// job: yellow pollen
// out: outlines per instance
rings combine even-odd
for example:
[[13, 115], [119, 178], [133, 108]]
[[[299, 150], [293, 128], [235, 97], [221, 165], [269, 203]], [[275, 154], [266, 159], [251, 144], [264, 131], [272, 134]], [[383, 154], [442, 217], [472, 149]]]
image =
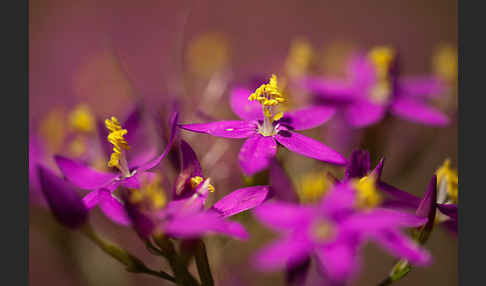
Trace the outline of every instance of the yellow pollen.
[[[204, 180], [205, 179], [200, 176], [193, 176], [195, 177], [191, 177], [190, 182], [192, 189], [196, 189]], [[215, 190], [214, 186], [210, 184], [208, 185], [208, 189], [210, 192], [214, 192]]]
[[364, 209], [373, 208], [380, 204], [382, 202], [382, 198], [376, 188], [376, 179], [372, 176], [365, 176], [358, 180], [353, 180], [352, 183], [357, 192], [357, 201], [356, 203], [358, 208]]
[[250, 95], [248, 99], [250, 101], [258, 100], [260, 104], [265, 107], [270, 107], [275, 106], [285, 101], [285, 99], [279, 89], [276, 75], [272, 75], [270, 79], [268, 84], [263, 84], [255, 90], [255, 92]]
[[95, 123], [94, 116], [88, 106], [84, 104], [79, 104], [69, 115], [69, 121], [70, 125], [74, 130], [82, 132], [90, 132], [94, 131], [95, 127]]
[[447, 185], [447, 193], [449, 198], [453, 203], [457, 203], [458, 201], [458, 177], [457, 170], [451, 168], [450, 165], [450, 159], [446, 159], [441, 167], [436, 171], [438, 188], [439, 187], [442, 180], [446, 180], [445, 181]]
[[395, 52], [392, 48], [383, 46], [373, 48], [369, 53], [368, 57], [373, 64], [376, 72], [377, 78], [377, 82], [375, 86], [371, 88], [370, 93], [370, 99], [376, 103], [381, 104], [386, 103], [390, 96], [392, 90], [390, 74], [390, 68], [395, 58]]
[[107, 128], [110, 132], [107, 138], [110, 143], [114, 146], [108, 165], [110, 167], [115, 167], [120, 168], [120, 161], [122, 154], [122, 150], [129, 150], [130, 147], [124, 137], [127, 134], [127, 130], [122, 128], [119, 122], [116, 117], [111, 117], [111, 119], [106, 119], [105, 124]]
[[299, 198], [302, 203], [310, 203], [315, 202], [322, 198], [323, 195], [325, 195], [331, 186], [331, 182], [330, 182], [325, 174], [321, 172], [316, 173], [308, 173], [302, 176], [300, 180], [298, 192]]
[[395, 52], [392, 48], [385, 46], [374, 47], [369, 53], [368, 56], [374, 65], [378, 76], [378, 80], [384, 80], [388, 79], [390, 67], [393, 62], [395, 58]]

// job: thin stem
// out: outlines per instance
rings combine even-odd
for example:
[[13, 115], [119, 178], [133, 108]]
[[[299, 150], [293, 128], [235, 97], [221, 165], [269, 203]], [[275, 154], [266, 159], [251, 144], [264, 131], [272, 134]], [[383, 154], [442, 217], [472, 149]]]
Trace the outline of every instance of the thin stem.
[[208, 258], [206, 248], [204, 243], [202, 240], [198, 240], [196, 243], [195, 255], [196, 263], [200, 279], [201, 279], [202, 285], [203, 286], [213, 286], [214, 284], [214, 280], [212, 276]]
[[391, 278], [387, 277], [387, 278], [377, 285], [378, 286], [387, 286], [392, 284], [393, 282], [393, 280]]
[[82, 230], [82, 233], [98, 246], [106, 253], [117, 260], [121, 263], [126, 266], [126, 270], [130, 272], [137, 273], [143, 273], [159, 277], [172, 282], [176, 282], [175, 278], [163, 271], [155, 271], [149, 268], [139, 259], [130, 253], [113, 243], [103, 239], [94, 232], [90, 225], [87, 224]]

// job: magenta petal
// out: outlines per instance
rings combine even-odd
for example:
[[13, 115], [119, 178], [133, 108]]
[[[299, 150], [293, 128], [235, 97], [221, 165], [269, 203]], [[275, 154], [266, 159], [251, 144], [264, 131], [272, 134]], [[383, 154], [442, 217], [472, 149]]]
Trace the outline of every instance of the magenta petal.
[[395, 98], [391, 106], [391, 112], [396, 115], [413, 122], [426, 124], [430, 125], [441, 126], [447, 125], [449, 121], [448, 117], [440, 111], [433, 107], [427, 105], [420, 100], [415, 98], [403, 96], [400, 96]]
[[353, 215], [346, 220], [345, 224], [346, 228], [361, 231], [368, 232], [397, 227], [418, 227], [423, 225], [427, 222], [427, 218], [420, 217], [413, 214], [390, 209], [377, 208], [369, 211]]
[[131, 223], [130, 219], [122, 203], [115, 198], [110, 191], [106, 189], [102, 189], [99, 193], [99, 205], [104, 214], [109, 218], [116, 223], [126, 226], [130, 225]]
[[275, 155], [277, 151], [277, 145], [273, 137], [269, 136], [263, 136], [259, 134], [256, 134], [245, 141], [240, 150], [238, 158], [239, 163], [244, 173], [248, 176], [252, 175], [267, 168], [271, 160]]
[[107, 173], [94, 170], [80, 162], [69, 159], [65, 157], [59, 156], [55, 156], [55, 160], [58, 166], [65, 177], [70, 181], [80, 188], [89, 190], [96, 189], [106, 186], [119, 176], [119, 174], [113, 173]]
[[236, 190], [225, 196], [215, 203], [212, 208], [214, 209], [224, 217], [228, 217], [236, 214], [256, 207], [260, 205], [264, 202], [267, 197], [269, 190], [268, 186], [253, 186], [251, 187], [243, 188]]
[[346, 167], [345, 172], [345, 179], [354, 178], [361, 178], [367, 175], [370, 169], [370, 156], [368, 151], [364, 150], [356, 150], [351, 153], [350, 159]]
[[332, 281], [337, 282], [343, 282], [348, 280], [358, 271], [358, 257], [356, 247], [346, 243], [339, 243], [337, 242], [320, 247], [316, 252], [319, 263], [327, 277]]
[[304, 239], [300, 239], [294, 236], [290, 236], [279, 241], [271, 243], [270, 245], [265, 247], [257, 253], [254, 259], [254, 263], [257, 269], [262, 270], [275, 270], [284, 268], [286, 266], [292, 266], [297, 264], [307, 258], [312, 248], [312, 244], [308, 241]]
[[82, 200], [86, 208], [89, 210], [96, 206], [99, 202], [99, 190], [95, 190], [88, 193], [88, 194], [84, 196]]
[[420, 265], [426, 265], [430, 263], [431, 257], [429, 253], [408, 237], [395, 230], [383, 230], [374, 234], [374, 237], [380, 244], [394, 255], [398, 257], [406, 259], [413, 264]]
[[405, 191], [399, 189], [389, 184], [379, 181], [377, 184], [379, 189], [393, 198], [394, 200], [404, 202], [402, 203], [407, 204], [414, 208], [417, 208], [420, 202], [420, 198], [413, 195]]
[[453, 204], [437, 204], [437, 208], [444, 214], [450, 217], [451, 219], [456, 220], [458, 219], [458, 209], [457, 205]]
[[337, 152], [323, 144], [315, 140], [297, 133], [290, 131], [285, 130], [281, 130], [275, 137], [278, 142], [290, 150], [305, 156], [320, 160], [326, 162], [335, 164], [342, 165], [346, 164], [346, 159], [341, 155]]
[[180, 140], [180, 151], [181, 167], [181, 171], [178, 176], [174, 185], [174, 192], [176, 197], [185, 197], [193, 192], [189, 181], [191, 177], [198, 176], [203, 177], [202, 170], [198, 159], [194, 151], [188, 143], [184, 140]]
[[276, 230], [285, 231], [289, 231], [299, 226], [307, 224], [311, 221], [314, 211], [312, 208], [289, 203], [281, 202], [273, 201], [275, 202], [267, 202], [259, 207], [254, 209], [253, 212], [258, 219], [267, 226]]
[[250, 90], [242, 87], [237, 87], [232, 90], [230, 98], [230, 105], [234, 113], [239, 117], [244, 120], [250, 121], [251, 120], [263, 120], [263, 113], [261, 105], [256, 101], [249, 101], [248, 98], [252, 92]]
[[248, 234], [242, 225], [236, 222], [228, 221], [224, 219], [218, 214], [212, 211], [207, 211], [205, 212], [201, 212], [191, 215], [176, 216], [168, 221], [164, 228], [167, 233], [177, 237], [188, 238], [194, 238], [199, 237], [209, 232], [213, 232], [230, 236], [244, 240], [248, 239]]
[[317, 96], [325, 100], [335, 101], [342, 102], [352, 102], [355, 98], [354, 89], [349, 82], [344, 81], [335, 79], [331, 79], [319, 77], [306, 77], [300, 84], [305, 88], [309, 90]]
[[400, 90], [400, 94], [415, 96], [419, 96], [432, 97], [441, 95], [445, 91], [446, 87], [442, 81], [439, 78], [431, 76], [426, 77], [424, 76], [420, 77], [417, 76], [413, 77], [401, 77], [398, 83], [398, 86]]
[[169, 138], [169, 140], [162, 154], [153, 160], [140, 166], [141, 167], [137, 168], [137, 172], [142, 172], [147, 171], [157, 166], [160, 162], [169, 152], [172, 147], [176, 135], [177, 129], [178, 119], [179, 115], [178, 112], [174, 112], [171, 117], [171, 132]]
[[335, 109], [331, 107], [320, 106], [311, 107], [303, 108], [293, 111], [285, 112], [283, 117], [279, 121], [280, 124], [287, 125], [294, 130], [302, 130], [314, 128], [328, 121], [335, 113]]
[[358, 100], [350, 105], [345, 109], [345, 116], [347, 120], [352, 126], [357, 127], [365, 127], [376, 123], [381, 120], [384, 116], [387, 110], [387, 106], [385, 105], [376, 104], [366, 100]]
[[437, 179], [436, 175], [433, 175], [426, 192], [420, 202], [415, 213], [417, 216], [426, 217], [430, 219], [431, 220], [435, 219], [436, 210], [437, 204], [436, 205], [437, 197]]
[[41, 189], [55, 218], [62, 224], [70, 228], [77, 228], [83, 225], [88, 218], [88, 210], [84, 205], [73, 184], [58, 177], [50, 170], [42, 166], [38, 166], [38, 171]]
[[131, 177], [125, 178], [120, 181], [123, 186], [127, 188], [134, 189], [140, 189], [141, 187], [141, 183], [139, 177], [140, 172], [138, 172], [132, 176]]
[[229, 138], [247, 138], [255, 134], [257, 129], [257, 126], [255, 122], [245, 121], [238, 121], [234, 120], [232, 121], [220, 121], [207, 123], [195, 124], [190, 124], [180, 125], [181, 128], [186, 130], [195, 132], [208, 134], [213, 136]]

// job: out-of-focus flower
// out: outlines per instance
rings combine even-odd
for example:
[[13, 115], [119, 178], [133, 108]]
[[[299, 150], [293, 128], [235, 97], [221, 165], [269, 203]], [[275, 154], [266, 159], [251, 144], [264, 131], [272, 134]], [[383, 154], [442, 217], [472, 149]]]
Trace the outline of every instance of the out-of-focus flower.
[[65, 226], [73, 229], [81, 227], [88, 220], [88, 211], [81, 198], [77, 193], [77, 191], [74, 185], [64, 180], [56, 175], [50, 170], [40, 165], [37, 168], [39, 179], [41, 189], [50, 208], [53, 214], [58, 221]]
[[433, 60], [433, 67], [434, 73], [438, 76], [444, 81], [450, 84], [456, 84], [458, 76], [457, 72], [458, 70], [458, 57], [456, 48], [449, 44], [442, 44], [437, 47], [434, 53]]
[[352, 184], [346, 182], [336, 185], [318, 204], [301, 206], [282, 202], [269, 202], [254, 210], [256, 217], [266, 225], [282, 234], [282, 238], [259, 252], [256, 257], [256, 266], [261, 270], [272, 270], [281, 268], [288, 264], [296, 265], [311, 255], [315, 255], [324, 273], [331, 281], [342, 282], [351, 278], [358, 268], [359, 249], [366, 240], [371, 239], [375, 241], [395, 255], [406, 258], [413, 263], [419, 265], [426, 265], [430, 259], [429, 254], [410, 239], [400, 233], [399, 229], [406, 227], [415, 227], [423, 225], [427, 219], [389, 209], [373, 208], [362, 211], [357, 211], [356, 206], [358, 198]]
[[345, 118], [350, 125], [356, 127], [365, 127], [376, 123], [382, 119], [388, 110], [395, 115], [413, 122], [439, 126], [447, 125], [449, 121], [446, 115], [425, 103], [426, 96], [435, 96], [444, 91], [444, 87], [439, 79], [432, 76], [416, 77], [401, 77], [398, 73], [396, 57], [396, 52], [388, 47], [375, 47], [366, 55], [357, 55], [351, 61], [349, 67], [349, 80], [342, 80], [319, 77], [310, 77], [302, 81], [302, 85], [315, 94], [317, 98], [327, 105], [339, 106], [343, 110]]
[[[102, 172], [91, 168], [80, 162], [64, 157], [58, 156], [54, 157], [57, 164], [64, 176], [78, 187], [91, 191], [82, 199], [88, 209], [90, 209], [100, 203], [102, 209], [112, 208], [119, 212], [123, 207], [119, 201], [111, 193], [120, 185], [128, 188], [139, 189], [143, 186], [140, 182], [153, 175], [147, 172], [157, 166], [160, 162], [167, 154], [173, 143], [176, 131], [176, 126], [178, 117], [178, 113], [174, 113], [171, 119], [172, 129], [168, 144], [162, 154], [144, 163], [133, 165], [128, 164], [125, 153], [128, 149], [128, 142], [125, 141], [124, 136], [128, 131], [122, 128], [114, 116], [105, 123], [111, 132], [108, 136], [108, 140], [114, 145], [113, 152], [108, 165], [116, 167], [117, 172], [112, 173]], [[123, 214], [121, 214], [119, 222], [123, 224], [128, 223]], [[104, 212], [112, 218], [115, 217], [109, 213]]]
[[268, 167], [271, 158], [275, 156], [277, 149], [277, 142], [293, 152], [323, 161], [335, 164], [345, 164], [346, 160], [340, 154], [323, 144], [317, 141], [294, 132], [294, 130], [303, 130], [316, 127], [327, 121], [334, 113], [334, 109], [326, 107], [309, 107], [285, 113], [279, 112], [274, 114], [274, 110], [277, 105], [285, 100], [278, 87], [276, 76], [272, 76], [268, 84], [264, 84], [251, 94], [245, 89], [235, 89], [230, 102], [234, 112], [243, 120], [222, 121], [200, 124], [184, 124], [179, 126], [183, 129], [225, 138], [248, 138], [240, 150], [239, 157], [240, 165], [246, 175], [252, 175]]
[[187, 53], [188, 68], [192, 72], [201, 77], [210, 77], [214, 72], [219, 72], [225, 69], [231, 57], [229, 40], [225, 34], [212, 32], [214, 33], [207, 33], [200, 35], [191, 41], [188, 46]]
[[305, 75], [309, 70], [314, 60], [314, 52], [311, 44], [306, 38], [301, 37], [294, 39], [291, 43], [289, 53], [286, 59], [285, 63], [286, 73], [288, 77], [292, 78], [296, 78]]

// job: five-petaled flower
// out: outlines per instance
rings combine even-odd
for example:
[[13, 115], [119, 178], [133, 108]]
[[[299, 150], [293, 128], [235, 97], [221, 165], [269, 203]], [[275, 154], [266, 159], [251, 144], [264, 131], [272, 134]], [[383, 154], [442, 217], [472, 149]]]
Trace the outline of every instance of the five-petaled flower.
[[129, 224], [129, 219], [124, 215], [122, 203], [111, 194], [117, 187], [121, 185], [127, 188], [138, 189], [142, 187], [141, 181], [148, 181], [147, 177], [153, 177], [149, 170], [157, 166], [170, 150], [175, 136], [178, 113], [174, 113], [171, 118], [172, 129], [168, 144], [162, 154], [144, 163], [138, 163], [134, 165], [130, 165], [126, 158], [126, 152], [129, 148], [128, 143], [123, 137], [128, 131], [123, 129], [116, 118], [112, 117], [111, 120], [106, 119], [106, 125], [110, 132], [108, 136], [109, 142], [113, 144], [114, 148], [108, 166], [117, 168], [117, 172], [109, 173], [92, 169], [81, 162], [60, 156], [56, 156], [55, 160], [63, 175], [70, 181], [79, 188], [92, 191], [82, 198], [88, 210], [99, 204], [105, 214], [120, 224]]
[[433, 107], [426, 104], [425, 100], [429, 97], [439, 95], [446, 89], [440, 79], [432, 76], [403, 77], [398, 75], [396, 52], [389, 47], [375, 47], [366, 55], [357, 55], [350, 62], [348, 72], [350, 77], [346, 80], [318, 77], [309, 77], [301, 81], [302, 86], [315, 94], [318, 100], [327, 106], [336, 106], [340, 107], [348, 123], [355, 127], [365, 127], [379, 122], [388, 111], [395, 115], [410, 121], [429, 125], [442, 126], [448, 124], [449, 120], [446, 115]]
[[289, 265], [295, 265], [315, 254], [321, 270], [328, 279], [334, 282], [344, 282], [351, 278], [359, 266], [359, 250], [365, 242], [371, 239], [375, 241], [394, 255], [409, 260], [412, 264], [425, 265], [430, 261], [430, 255], [413, 241], [399, 231], [403, 227], [417, 227], [426, 223], [427, 219], [415, 215], [384, 208], [373, 208], [365, 209], [357, 208], [360, 204], [354, 184], [346, 182], [336, 184], [320, 202], [312, 205], [299, 205], [281, 202], [268, 202], [253, 210], [257, 218], [266, 225], [282, 234], [281, 239], [264, 248], [255, 256], [255, 262], [258, 269], [265, 270], [274, 270]]
[[329, 147], [315, 140], [294, 132], [294, 130], [303, 130], [316, 127], [327, 121], [335, 112], [333, 108], [325, 107], [309, 107], [284, 113], [275, 111], [276, 106], [285, 100], [277, 85], [277, 77], [273, 75], [268, 84], [263, 84], [252, 93], [245, 89], [239, 87], [233, 91], [231, 102], [232, 110], [243, 120], [221, 121], [198, 124], [184, 124], [179, 126], [183, 129], [225, 138], [248, 138], [243, 145], [239, 154], [239, 164], [246, 175], [252, 175], [267, 168], [271, 158], [275, 156], [277, 151], [277, 142], [296, 153], [330, 163], [342, 165], [346, 163], [345, 158]]

